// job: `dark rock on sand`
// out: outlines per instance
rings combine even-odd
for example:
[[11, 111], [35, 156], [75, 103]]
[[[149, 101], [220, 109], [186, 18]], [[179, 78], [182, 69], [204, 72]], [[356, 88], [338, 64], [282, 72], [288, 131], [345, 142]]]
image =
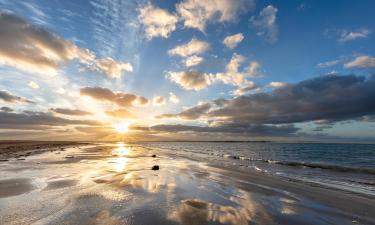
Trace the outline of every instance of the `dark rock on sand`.
[[151, 156], [155, 158], [157, 156], [154, 154]]
[[159, 170], [159, 166], [158, 165], [154, 165], [152, 168], [152, 170]]

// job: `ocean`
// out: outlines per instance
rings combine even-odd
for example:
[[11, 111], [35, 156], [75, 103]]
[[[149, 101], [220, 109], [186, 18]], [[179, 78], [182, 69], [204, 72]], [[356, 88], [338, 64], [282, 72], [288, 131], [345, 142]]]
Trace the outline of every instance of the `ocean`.
[[289, 179], [315, 184], [319, 184], [324, 186], [352, 192], [375, 196], [375, 144], [342, 144], [310, 143], [284, 143], [262, 142], [150, 142], [140, 144], [145, 147], [157, 149], [161, 151], [170, 151], [191, 157], [200, 157], [202, 161], [209, 161], [233, 165], [247, 169], [259, 171], [262, 174], [278, 176]]

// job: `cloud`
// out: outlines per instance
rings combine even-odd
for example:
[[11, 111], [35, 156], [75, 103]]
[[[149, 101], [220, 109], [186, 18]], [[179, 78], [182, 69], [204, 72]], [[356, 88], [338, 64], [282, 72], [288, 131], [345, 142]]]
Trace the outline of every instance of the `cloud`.
[[363, 56], [358, 56], [353, 60], [349, 62], [344, 65], [345, 68], [375, 68], [375, 57]]
[[247, 70], [240, 71], [240, 67], [241, 65], [246, 59], [244, 56], [234, 53], [231, 59], [227, 65], [226, 64], [226, 68], [225, 72], [216, 74], [215, 79], [224, 83], [242, 87], [243, 86], [247, 86], [252, 83], [245, 78], [250, 77], [252, 77], [257, 75], [261, 72], [259, 72], [260, 65], [258, 62], [254, 61], [250, 62], [248, 67]]
[[176, 114], [163, 114], [156, 117], [159, 118], [178, 118], [186, 120], [193, 120], [198, 119], [200, 118], [202, 114], [206, 114], [211, 108], [212, 105], [209, 103], [206, 103], [202, 104], [192, 107], [181, 112]]
[[16, 96], [6, 91], [2, 90], [1, 92], [0, 90], [0, 100], [5, 101], [3, 102], [14, 103], [21, 103], [19, 104], [28, 103], [32, 103], [30, 104], [36, 103], [32, 101], [24, 98], [22, 97]]
[[211, 80], [209, 75], [208, 74], [195, 71], [186, 71], [182, 72], [169, 72], [166, 76], [166, 78], [178, 84], [182, 87], [187, 90], [193, 90], [197, 91], [201, 90], [205, 88], [211, 84]]
[[368, 29], [359, 29], [361, 30], [353, 31], [348, 31], [346, 30], [342, 31], [342, 32], [339, 39], [337, 40], [340, 42], [345, 42], [352, 41], [358, 39], [363, 39], [368, 37], [371, 33], [372, 32]]
[[269, 85], [270, 87], [275, 88], [280, 88], [285, 87], [289, 84], [282, 82], [270, 82]]
[[240, 134], [248, 136], [289, 136], [295, 134], [299, 129], [291, 125], [282, 125], [277, 126], [273, 125], [245, 124], [229, 124], [218, 126], [197, 126], [183, 125], [179, 124], [173, 125], [162, 124], [160, 125], [156, 125], [149, 128], [152, 131], [172, 133], [181, 132], [186, 132], [209, 133], [231, 133]]
[[80, 89], [80, 94], [84, 96], [88, 96], [96, 100], [103, 101], [111, 102], [120, 106], [144, 106], [148, 104], [149, 103], [148, 99], [142, 96], [132, 95], [134, 94], [129, 94], [121, 92], [113, 92], [109, 89], [100, 87], [85, 87]]
[[170, 92], [169, 95], [169, 101], [175, 104], [179, 103], [179, 98], [172, 92]]
[[259, 16], [255, 16], [251, 17], [250, 21], [252, 25], [260, 29], [260, 31], [256, 34], [265, 38], [265, 40], [271, 43], [275, 43], [277, 41], [278, 37], [278, 26], [276, 22], [277, 15], [278, 9], [272, 5], [268, 5], [268, 6], [261, 10]]
[[208, 50], [210, 46], [207, 42], [195, 39], [196, 38], [191, 38], [193, 39], [189, 42], [181, 45], [169, 50], [168, 53], [168, 54], [173, 56], [177, 55], [183, 57], [188, 57], [194, 55], [198, 55], [203, 53]]
[[302, 81], [296, 84], [290, 84], [276, 89], [270, 93], [258, 93], [246, 96], [240, 96], [230, 100], [223, 100], [219, 108], [210, 111], [208, 115], [202, 115], [212, 119], [219, 118], [232, 122], [273, 124], [303, 122], [319, 120], [337, 121], [355, 119], [363, 116], [375, 114], [375, 105], [371, 103], [375, 97], [375, 90], [373, 87], [375, 84], [375, 76], [365, 80], [365, 77], [350, 75], [343, 76], [333, 75], [327, 75], [309, 80]]
[[36, 82], [32, 81], [31, 80], [28, 84], [28, 86], [34, 89], [38, 89], [39, 87], [39, 86]]
[[0, 111], [5, 112], [9, 113], [7, 112], [13, 112], [14, 110], [13, 109], [9, 107], [4, 106], [0, 108]]
[[165, 105], [166, 101], [166, 99], [162, 96], [155, 96], [153, 99], [153, 104], [154, 106], [158, 106]]
[[92, 68], [95, 70], [100, 71], [106, 74], [108, 77], [113, 78], [120, 78], [122, 74], [123, 71], [132, 72], [133, 70], [133, 68], [131, 64], [129, 63], [124, 63], [118, 62], [109, 57], [107, 58], [101, 59], [97, 59], [95, 64], [94, 64]]
[[251, 61], [249, 64], [247, 71], [247, 76], [254, 77], [260, 75], [260, 71], [259, 70], [261, 66], [257, 61]]
[[340, 64], [340, 60], [331, 60], [333, 61], [329, 61], [323, 62], [318, 64], [317, 67], [321, 68], [325, 68], [333, 66], [338, 64], [339, 62]]
[[49, 111], [52, 112], [59, 114], [74, 116], [79, 116], [92, 115], [92, 113], [86, 111], [75, 109], [59, 108], [50, 108]]
[[236, 21], [239, 15], [246, 12], [254, 7], [254, 1], [250, 0], [238, 0], [234, 1], [230, 0], [207, 0], [203, 1], [197, 0], [186, 0], [176, 5], [176, 9], [180, 16], [184, 22], [184, 27], [194, 28], [204, 32], [207, 23], [210, 22], [232, 22]]
[[178, 84], [187, 90], [193, 90], [198, 91], [207, 87], [215, 82], [219, 81], [228, 84], [240, 87], [249, 87], [254, 83], [246, 78], [257, 76], [261, 73], [259, 72], [260, 64], [256, 61], [250, 61], [248, 67], [240, 70], [241, 65], [245, 62], [246, 58], [244, 56], [234, 53], [231, 59], [226, 66], [225, 71], [220, 73], [211, 74], [200, 72], [195, 71], [173, 72], [168, 72], [166, 78]]
[[5, 112], [0, 112], [0, 124], [2, 124], [1, 129], [43, 129], [47, 127], [61, 126], [72, 125], [101, 125], [101, 123], [97, 121], [91, 120], [73, 120], [57, 117], [49, 113], [24, 111], [26, 112], [21, 113]]
[[[223, 99], [219, 99], [212, 102], [210, 110], [196, 111], [193, 117], [186, 117], [183, 119], [190, 119], [194, 120], [202, 118], [208, 121], [213, 121], [217, 124], [283, 124], [323, 120], [331, 122], [362, 119], [365, 116], [375, 115], [375, 105], [372, 103], [375, 98], [375, 76], [372, 76], [367, 79], [365, 77], [352, 75], [327, 75], [291, 84], [275, 89], [271, 92], [261, 92], [243, 96], [239, 96], [229, 100]], [[173, 114], [165, 114], [164, 117], [175, 117], [184, 112]]]
[[123, 70], [130, 69], [125, 63], [117, 62], [110, 58], [104, 59], [97, 59], [94, 53], [87, 49], [81, 48], [66, 40], [56, 34], [52, 33], [45, 29], [29, 23], [25, 20], [15, 15], [2, 12], [0, 12], [0, 64], [16, 67], [18, 69], [28, 72], [53, 75], [57, 75], [61, 64], [76, 60], [88, 67], [95, 69], [109, 77], [113, 77]]
[[176, 29], [176, 24], [178, 21], [178, 17], [168, 12], [169, 11], [153, 6], [150, 2], [139, 9], [139, 13], [138, 18], [145, 27], [145, 31], [147, 39], [151, 39], [155, 37], [159, 37], [168, 38], [171, 33]]
[[184, 63], [186, 66], [187, 67], [193, 67], [198, 65], [202, 63], [203, 62], [203, 58], [195, 55], [189, 57], [187, 57], [184, 62]]
[[225, 37], [224, 41], [223, 39], [223, 44], [228, 47], [228, 48], [233, 49], [244, 39], [244, 37], [242, 33], [238, 33], [230, 36]]
[[257, 88], [256, 87], [255, 83], [251, 81], [247, 82], [247, 85], [244, 86], [239, 88], [232, 93], [237, 96], [238, 96], [246, 94], [248, 92], [252, 91]]
[[116, 110], [110, 111], [106, 111], [105, 113], [110, 116], [112, 117], [126, 119], [130, 119], [135, 118], [135, 115], [134, 115], [129, 111], [125, 109], [118, 109]]

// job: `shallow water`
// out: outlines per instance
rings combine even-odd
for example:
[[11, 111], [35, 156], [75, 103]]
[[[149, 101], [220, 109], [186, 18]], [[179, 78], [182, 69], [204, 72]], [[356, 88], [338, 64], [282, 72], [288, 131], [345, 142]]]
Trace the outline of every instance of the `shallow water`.
[[[7, 162], [1, 162], [0, 181], [0, 196], [0, 224], [182, 224], [186, 225], [217, 224], [328, 224], [352, 224], [358, 217], [321, 204], [278, 188], [261, 185], [251, 180], [242, 180], [236, 177], [223, 175], [220, 170], [210, 167], [207, 160], [203, 161], [190, 160], [173, 154], [165, 154], [152, 148], [146, 148], [136, 145], [117, 144], [69, 148], [64, 151], [55, 151], [31, 156], [22, 161], [12, 159]], [[159, 170], [151, 171], [152, 165], [159, 165]], [[9, 187], [16, 187], [12, 193], [7, 192]]]
[[259, 170], [270, 174], [328, 186], [354, 192], [367, 194], [375, 196], [375, 144], [343, 144], [297, 143], [293, 144], [287, 143], [279, 143], [263, 142], [257, 143], [235, 142], [154, 142], [141, 144], [147, 147], [174, 151], [183, 154], [192, 155], [203, 158], [209, 157], [224, 163], [231, 163], [240, 166], [246, 166], [255, 170]]

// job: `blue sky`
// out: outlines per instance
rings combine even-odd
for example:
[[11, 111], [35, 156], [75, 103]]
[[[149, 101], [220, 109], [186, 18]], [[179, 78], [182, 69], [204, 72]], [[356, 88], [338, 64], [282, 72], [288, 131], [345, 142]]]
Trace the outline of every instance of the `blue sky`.
[[[193, 0], [173, 1], [132, 1], [110, 0], [74, 1], [0, 1], [4, 34], [0, 36], [0, 73], [1, 107], [6, 107], [2, 112], [10, 121], [4, 120], [5, 127], [1, 129], [4, 139], [23, 137], [41, 139], [47, 133], [55, 138], [77, 138], [71, 133], [79, 133], [84, 139], [97, 138], [111, 140], [119, 137], [114, 128], [119, 124], [130, 125], [128, 135], [145, 139], [215, 139], [218, 133], [228, 139], [322, 140], [373, 141], [375, 132], [373, 121], [374, 105], [368, 100], [375, 92], [365, 89], [373, 84], [375, 63], [374, 26], [373, 1], [299, 1], [213, 0], [202, 2]], [[322, 101], [318, 103], [308, 98], [296, 99], [298, 113], [310, 115], [296, 121], [275, 122], [275, 114], [285, 119], [295, 115], [291, 107], [289, 111], [280, 108], [276, 103], [271, 106], [265, 103], [271, 96], [291, 96], [284, 93], [307, 86], [309, 82], [320, 82], [318, 86], [308, 86]], [[335, 94], [346, 88], [353, 93], [346, 109], [341, 109], [344, 96], [330, 99]], [[238, 101], [245, 99], [243, 111], [230, 108]], [[25, 118], [24, 126], [14, 124], [12, 117]], [[260, 119], [261, 109], [267, 110], [267, 119]], [[125, 94], [132, 95], [131, 100], [117, 100]], [[27, 124], [35, 117], [40, 119], [40, 124]], [[217, 99], [225, 99], [225, 105], [215, 104]], [[270, 95], [263, 101], [258, 101], [264, 94]], [[362, 102], [363, 107], [349, 105]], [[23, 51], [29, 57], [25, 60], [22, 56]], [[148, 99], [140, 104], [141, 96]], [[46, 68], [42, 67], [45, 59], [48, 64]], [[352, 82], [350, 86], [345, 86], [344, 82]], [[10, 50], [6, 46], [18, 46]], [[122, 115], [115, 115], [108, 112], [117, 112]], [[328, 89], [319, 89], [320, 84]], [[328, 108], [337, 103], [336, 108]], [[281, 132], [268, 132], [273, 129]], [[331, 101], [335, 104], [324, 105]], [[338, 78], [331, 81], [332, 76]]]

